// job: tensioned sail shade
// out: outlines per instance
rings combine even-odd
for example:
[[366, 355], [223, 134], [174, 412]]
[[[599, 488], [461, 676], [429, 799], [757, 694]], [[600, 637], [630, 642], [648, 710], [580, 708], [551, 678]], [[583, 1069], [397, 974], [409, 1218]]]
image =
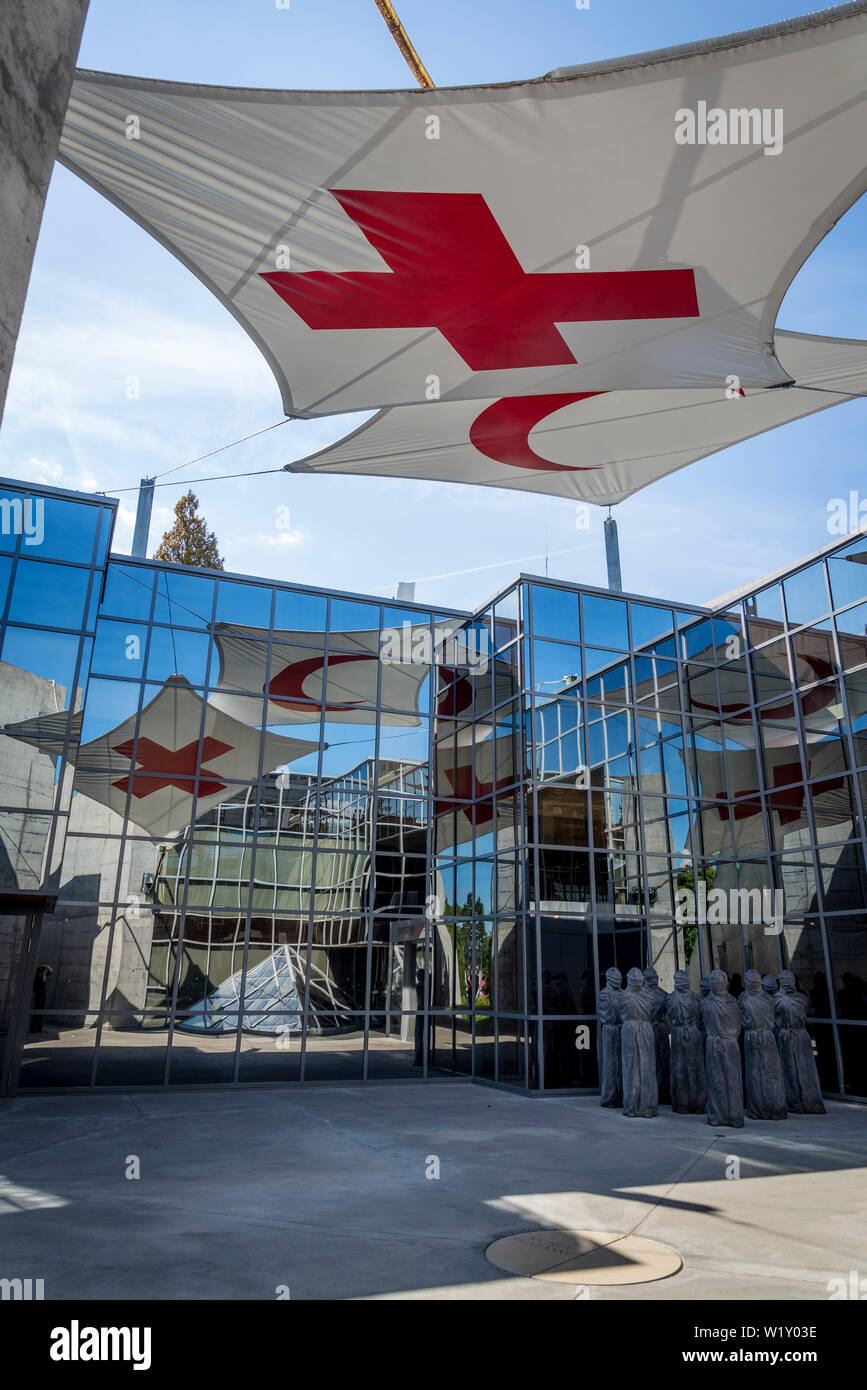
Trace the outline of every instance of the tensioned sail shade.
[[551, 494], [599, 504], [616, 504], [647, 484], [730, 445], [867, 392], [867, 343], [783, 332], [776, 333], [777, 357], [798, 384], [773, 390], [735, 388], [608, 391], [581, 397], [544, 396], [395, 407], [381, 411], [334, 445], [287, 466], [294, 472], [363, 474], [470, 483]]
[[[459, 694], [443, 701], [451, 716], [453, 700], [474, 702], [470, 677], [474, 668], [489, 672], [488, 652], [473, 649], [473, 633], [456, 631], [456, 622], [447, 620], [435, 623], [432, 638], [430, 625], [407, 623], [403, 639], [395, 656], [390, 656], [380, 629], [330, 632], [327, 658], [324, 632], [274, 630], [269, 659], [266, 629], [222, 623], [216, 625], [215, 637], [220, 659], [219, 683], [209, 696], [209, 704], [244, 722], [260, 723], [262, 716], [261, 700], [252, 701], [246, 691], [267, 691], [265, 722], [269, 725], [318, 723], [322, 714], [341, 723], [416, 726], [421, 723], [423, 685], [435, 669], [443, 682], [448, 671]], [[427, 652], [413, 656], [414, 641], [427, 635]], [[486, 704], [481, 704], [477, 694], [476, 711], [491, 709], [489, 692]]]
[[[660, 388], [721, 390], [730, 375], [745, 389], [784, 385], [792, 378], [774, 348], [774, 324], [782, 297], [802, 262], [867, 185], [867, 5], [856, 3], [742, 34], [511, 84], [428, 91], [286, 92], [204, 87], [81, 71], [72, 90], [60, 158], [159, 239], [214, 291], [259, 344], [275, 370], [287, 412], [308, 416], [401, 405], [470, 401]], [[626, 464], [614, 494], [632, 491]], [[576, 407], [604, 411], [597, 398]]]
[[[181, 675], [171, 676], [141, 712], [138, 730], [134, 714], [98, 739], [69, 747], [66, 754], [75, 767], [74, 789], [131, 820], [149, 835], [169, 837], [180, 833], [196, 818], [258, 779], [260, 766], [265, 773], [308, 754], [314, 745], [302, 740], [278, 736], [267, 730], [261, 733], [204, 701]], [[65, 742], [57, 714], [4, 726], [2, 732], [54, 756], [61, 755]], [[73, 734], [80, 733], [80, 718], [73, 716]]]

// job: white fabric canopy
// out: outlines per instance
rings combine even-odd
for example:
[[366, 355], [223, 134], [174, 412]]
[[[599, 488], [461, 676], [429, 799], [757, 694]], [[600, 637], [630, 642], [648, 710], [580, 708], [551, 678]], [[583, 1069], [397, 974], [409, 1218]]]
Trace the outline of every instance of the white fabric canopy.
[[[721, 766], [718, 754], [696, 751], [702, 797], [719, 803], [714, 811], [707, 806], [702, 815], [702, 841], [705, 855], [730, 854], [733, 835], [735, 851], [763, 854], [763, 833], [761, 828], [762, 798], [757, 782], [755, 756], [752, 751], [729, 749], [726, 754], [728, 773], [728, 794], [721, 784]], [[802, 847], [807, 824], [806, 794], [803, 782], [803, 768], [796, 748], [766, 750], [765, 765], [767, 811], [773, 816], [775, 833], [784, 847]], [[817, 824], [839, 826], [852, 816], [851, 792], [848, 786], [846, 761], [838, 743], [821, 744], [809, 752], [807, 764], [811, 785], [810, 795]]]
[[[106, 734], [82, 746], [76, 743], [69, 748], [68, 759], [75, 764], [74, 790], [124, 815], [129, 801], [128, 816], [131, 821], [153, 837], [173, 837], [215, 805], [227, 801], [259, 777], [260, 738], [264, 738], [262, 772], [268, 772], [315, 750], [318, 745], [253, 729], [211, 705], [207, 706], [182, 676], [172, 676], [142, 711], [137, 740], [135, 713]], [[5, 726], [3, 732], [56, 757], [63, 749], [63, 733], [58, 721], [69, 717], [66, 712], [61, 716], [51, 715]], [[80, 730], [80, 717], [76, 716], [75, 731]]]
[[[488, 668], [487, 653], [472, 650], [472, 635], [457, 631], [454, 620], [435, 623], [432, 637], [430, 624], [405, 624], [405, 631], [397, 630], [396, 655], [391, 656], [380, 629], [329, 632], [327, 661], [324, 632], [274, 630], [269, 669], [267, 629], [220, 623], [214, 630], [220, 658], [220, 675], [217, 688], [209, 695], [209, 703], [243, 722], [259, 724], [262, 717], [262, 701], [242, 692], [268, 692], [265, 722], [270, 725], [319, 723], [323, 708], [326, 718], [340, 723], [373, 724], [414, 727], [420, 723], [419, 704], [424, 681], [431, 676], [433, 659], [437, 669], [456, 669], [462, 678], [458, 686], [461, 700], [468, 690], [470, 704], [474, 693], [470, 679], [473, 666]], [[421, 645], [418, 639], [425, 636], [430, 640]]]
[[515, 731], [496, 736], [490, 735], [470, 746], [456, 737], [438, 742], [435, 760], [435, 814], [437, 818], [437, 849], [446, 853], [452, 847], [489, 834], [514, 822], [514, 802], [510, 790], [527, 771], [516, 766], [518, 740]]
[[798, 385], [771, 390], [686, 389], [602, 392], [577, 400], [547, 396], [403, 406], [382, 411], [337, 443], [287, 467], [296, 472], [369, 474], [469, 483], [551, 494], [599, 504], [616, 504], [649, 483], [730, 445], [867, 392], [867, 343], [782, 332], [776, 333], [777, 356]]
[[[867, 185], [867, 7], [860, 2], [744, 34], [521, 83], [419, 92], [282, 92], [206, 87], [82, 72], [74, 85], [61, 144], [61, 159], [159, 239], [216, 293], [267, 354], [289, 413], [312, 416], [397, 405], [424, 407], [425, 449], [468, 440], [472, 423], [496, 438], [502, 415], [479, 426], [480, 404], [504, 398], [700, 388], [720, 396], [730, 375], [745, 389], [780, 386], [791, 380], [792, 364], [773, 342], [778, 305], [801, 263]], [[685, 412], [680, 458], [667, 466], [645, 456], [669, 446], [641, 422], [603, 474], [559, 473], [545, 488], [534, 470], [520, 463], [510, 484], [614, 501], [709, 448], [704, 433], [693, 439]], [[566, 407], [568, 422], [606, 422], [611, 400], [598, 396]], [[714, 449], [744, 436], [727, 401], [709, 441]], [[542, 457], [575, 468], [575, 452], [551, 429]], [[415, 421], [401, 416], [377, 422], [417, 448]], [[482, 481], [503, 485], [502, 469], [470, 455]], [[783, 391], [759, 430], [789, 418]], [[693, 113], [696, 143], [678, 143], [684, 112]], [[523, 405], [519, 443], [535, 406]], [[744, 141], [717, 144], [737, 128]]]
[[265, 720], [270, 725], [319, 723], [324, 706], [326, 718], [344, 723], [375, 724], [379, 674], [381, 669], [380, 701], [383, 707], [382, 721], [390, 725], [417, 726], [420, 721], [417, 712], [421, 684], [430, 674], [430, 665], [380, 663], [380, 630], [332, 633], [327, 668], [323, 633], [274, 631], [269, 674], [267, 642], [260, 640], [268, 635], [266, 630], [220, 623], [214, 633], [220, 656], [220, 686], [209, 696], [211, 704], [245, 722], [262, 719], [262, 704], [234, 691], [269, 691]]

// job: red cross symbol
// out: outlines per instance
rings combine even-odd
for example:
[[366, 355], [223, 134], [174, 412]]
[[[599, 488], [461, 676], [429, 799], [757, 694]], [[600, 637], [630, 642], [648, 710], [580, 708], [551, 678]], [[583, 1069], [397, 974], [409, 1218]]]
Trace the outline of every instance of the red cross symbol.
[[[724, 722], [736, 724], [751, 722], [751, 712], [742, 708], [746, 699], [733, 703], [712, 704], [700, 701], [690, 695], [690, 703], [693, 708], [705, 709], [721, 715]], [[835, 697], [834, 686], [814, 686], [799, 698], [804, 716], [820, 713], [832, 703]], [[758, 714], [761, 719], [794, 719], [795, 709], [793, 701], [788, 700], [780, 706], [758, 708]], [[811, 669], [817, 680], [825, 680], [834, 673], [832, 666], [822, 658], [803, 654], [802, 659]]]
[[269, 272], [262, 276], [311, 329], [437, 328], [473, 371], [570, 364], [576, 361], [557, 327], [557, 323], [698, 317], [699, 313], [693, 269], [608, 272], [528, 273], [523, 270], [482, 195], [475, 193], [416, 193], [338, 190], [331, 192], [389, 266], [391, 272]]
[[[456, 770], [449, 768], [443, 769], [445, 777], [452, 787], [455, 799], [450, 798], [439, 800], [435, 803], [435, 815], [442, 815], [458, 807], [458, 799], [465, 801], [481, 798], [491, 798], [494, 790], [498, 793], [505, 788], [513, 785], [515, 777], [505, 777], [495, 782], [480, 782], [469, 765], [463, 765]], [[489, 824], [493, 819], [493, 800], [480, 802], [476, 800], [475, 806], [465, 805], [458, 808], [471, 824], [474, 818], [477, 826]]]
[[457, 674], [455, 668], [440, 666], [438, 672], [440, 689], [436, 712], [440, 718], [450, 717], [454, 718], [472, 709], [473, 687], [467, 674], [462, 671]]
[[[181, 749], [171, 750], [146, 737], [140, 737], [135, 753], [136, 769], [132, 774], [111, 784], [126, 793], [131, 783], [133, 796], [142, 799], [167, 786], [174, 786], [192, 797], [199, 744], [195, 739]], [[201, 766], [203, 771], [206, 762], [232, 750], [232, 746], [211, 737], [205, 737], [201, 744]], [[225, 784], [212, 778], [199, 777], [198, 794], [203, 797], [224, 791]], [[132, 739], [112, 750], [132, 760], [134, 744]]]
[[[774, 790], [768, 797], [770, 809], [777, 811], [781, 826], [801, 819], [805, 806], [805, 787], [796, 780], [801, 777], [801, 763], [777, 764], [773, 771]], [[734, 803], [732, 807], [720, 805], [717, 812], [721, 820], [740, 820], [750, 818], [760, 813], [761, 803], [757, 789], [750, 789], [746, 794], [747, 799]], [[825, 778], [812, 784], [813, 796], [842, 788], [845, 784], [842, 776]], [[717, 801], [724, 801], [725, 793], [716, 793]], [[810, 775], [809, 763], [806, 776]], [[797, 783], [786, 787], [785, 783]]]

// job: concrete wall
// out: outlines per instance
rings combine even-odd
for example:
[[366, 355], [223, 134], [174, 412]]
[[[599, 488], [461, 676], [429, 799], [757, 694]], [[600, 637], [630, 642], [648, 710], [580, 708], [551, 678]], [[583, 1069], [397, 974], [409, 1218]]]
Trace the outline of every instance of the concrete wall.
[[[42, 885], [45, 874], [45, 856], [51, 824], [49, 815], [0, 811], [0, 890], [36, 890]], [[16, 739], [0, 734], [0, 805], [26, 808], [34, 812], [52, 811], [56, 801], [55, 759]], [[64, 709], [66, 705], [66, 688], [5, 662], [0, 662], [0, 723], [12, 723]], [[7, 1028], [18, 957], [22, 940], [23, 918], [5, 916], [0, 919], [0, 1033]]]
[[117, 895], [117, 911], [111, 906], [115, 898], [123, 819], [111, 810], [78, 793], [72, 802], [56, 911], [44, 917], [39, 958], [55, 969], [49, 983], [48, 1008], [67, 1010], [78, 1019], [93, 1023], [92, 1012], [99, 1008], [108, 959], [105, 1007], [117, 1011], [129, 1021], [145, 1004], [153, 928], [153, 912], [136, 902], [143, 874], [154, 872], [158, 851], [153, 842], [128, 840]]
[[[49, 812], [54, 808], [56, 795], [54, 758], [15, 738], [0, 735], [0, 806], [23, 808], [19, 811], [0, 812], [0, 890], [38, 890], [44, 877], [44, 858], [51, 822], [47, 815], [28, 815], [24, 808], [34, 812]], [[0, 662], [0, 690], [2, 694], [0, 724], [11, 724], [38, 716], [51, 714], [66, 708], [66, 688], [5, 662]]]
[[[58, 893], [57, 912], [44, 916], [39, 958], [54, 970], [49, 980], [47, 1008], [67, 1010], [78, 1020], [99, 1008], [110, 941], [106, 999], [108, 1007], [130, 1015], [144, 1006], [153, 927], [152, 912], [136, 903], [143, 875], [154, 871], [158, 850], [151, 842], [131, 840], [127, 846], [118, 894], [119, 912], [113, 910], [123, 822], [113, 811], [76, 792], [72, 798], [68, 817], [59, 817], [55, 860], [63, 848], [62, 869], [47, 880], [45, 857], [51, 821], [50, 816], [0, 810], [0, 890], [37, 889], [44, 884]], [[0, 734], [0, 806], [29, 808], [33, 813], [51, 811], [57, 796], [55, 758], [18, 739]], [[13, 723], [66, 708], [66, 688], [5, 662], [0, 662], [0, 702], [3, 723]], [[0, 1032], [7, 1025], [16, 956], [21, 944], [21, 920], [6, 918], [0, 921]], [[81, 690], [77, 691], [74, 708], [80, 707]]]
[[2, 0], [0, 7], [0, 419], [2, 412], [48, 185], [54, 162], [89, 0]]

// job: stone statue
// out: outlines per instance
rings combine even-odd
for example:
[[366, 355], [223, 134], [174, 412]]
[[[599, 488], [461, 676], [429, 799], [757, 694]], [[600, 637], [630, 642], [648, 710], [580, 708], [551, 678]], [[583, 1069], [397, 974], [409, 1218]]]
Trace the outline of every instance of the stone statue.
[[655, 1003], [652, 1021], [654, 1028], [657, 1074], [658, 1096], [659, 1104], [670, 1104], [670, 1049], [666, 1011], [666, 1007], [669, 996], [659, 985], [659, 976], [654, 967], [650, 966], [644, 972], [645, 986], [654, 999]]
[[704, 1039], [705, 1035], [704, 1020], [701, 1008], [704, 1000], [709, 997], [711, 990], [711, 986], [709, 977], [701, 977], [699, 982], [700, 998], [700, 1003], [699, 1024], [702, 1035], [702, 1065], [705, 1066], [704, 1049]]
[[653, 996], [645, 987], [641, 970], [634, 967], [627, 973], [627, 985], [620, 1002], [622, 1025], [621, 1029], [623, 1097], [624, 1115], [630, 1117], [652, 1117], [656, 1115], [658, 1101], [655, 1040], [652, 1020], [655, 1003]]
[[709, 1125], [743, 1127], [744, 1117], [740, 1051], [738, 1041], [741, 1026], [738, 1003], [728, 991], [728, 978], [722, 970], [712, 970], [710, 978], [710, 993], [702, 1002], [702, 1012], [706, 1037], [707, 1112]]
[[777, 980], [773, 975], [768, 974], [762, 977], [762, 987], [764, 991], [773, 1001], [778, 993], [779, 987]]
[[779, 991], [774, 1000], [776, 1037], [783, 1071], [787, 1109], [794, 1113], [826, 1113], [821, 1097], [821, 1088], [812, 1047], [812, 1040], [806, 1028], [806, 1006], [803, 996], [796, 991], [794, 975], [789, 971], [781, 971], [779, 978]]
[[613, 967], [606, 970], [606, 984], [600, 992], [598, 1002], [599, 1046], [599, 1064], [601, 1095], [601, 1106], [608, 1108], [621, 1108], [623, 1101], [621, 1055], [621, 1022], [620, 1009], [622, 997], [622, 976], [619, 969]]
[[671, 1028], [670, 1081], [671, 1105], [676, 1113], [706, 1113], [706, 1085], [703, 1034], [701, 1020], [701, 1002], [698, 995], [690, 989], [689, 974], [684, 970], [675, 971], [673, 993], [667, 996], [666, 1013]]
[[745, 988], [739, 1000], [744, 1039], [747, 1114], [754, 1119], [780, 1120], [786, 1118], [786, 1100], [783, 1074], [774, 1029], [775, 1013], [773, 1001], [763, 989], [761, 976], [756, 969], [746, 971]]

